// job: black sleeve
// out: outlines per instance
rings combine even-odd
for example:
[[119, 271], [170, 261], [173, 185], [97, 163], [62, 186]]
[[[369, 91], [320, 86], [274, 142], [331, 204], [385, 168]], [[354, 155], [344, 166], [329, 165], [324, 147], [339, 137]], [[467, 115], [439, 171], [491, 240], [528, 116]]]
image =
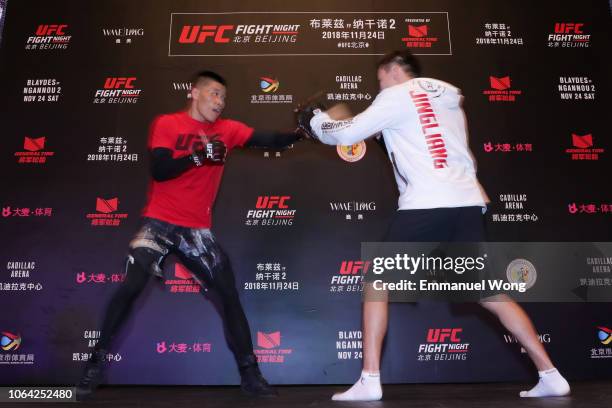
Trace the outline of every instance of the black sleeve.
[[264, 131], [255, 130], [250, 138], [245, 145], [245, 147], [253, 147], [276, 148], [284, 148], [296, 142], [301, 136], [295, 132], [286, 132]]
[[151, 170], [153, 179], [159, 182], [166, 181], [177, 177], [194, 166], [191, 155], [175, 159], [172, 158], [172, 150], [165, 148], [156, 148], [151, 151], [151, 159], [152, 163]]

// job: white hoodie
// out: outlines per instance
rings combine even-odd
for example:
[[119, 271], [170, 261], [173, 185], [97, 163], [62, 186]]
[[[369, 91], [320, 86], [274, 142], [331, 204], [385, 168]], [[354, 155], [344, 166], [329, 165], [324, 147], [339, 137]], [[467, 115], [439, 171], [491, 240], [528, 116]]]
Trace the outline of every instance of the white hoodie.
[[474, 161], [467, 144], [466, 126], [464, 113], [460, 105], [462, 97], [459, 89], [447, 83], [432, 78], [416, 78], [382, 90], [367, 109], [349, 120], [334, 121], [324, 112], [315, 115], [310, 123], [313, 130], [324, 144], [353, 145], [381, 131], [392, 163], [400, 195], [398, 209], [422, 209], [448, 207], [485, 206], [486, 196], [476, 177]]

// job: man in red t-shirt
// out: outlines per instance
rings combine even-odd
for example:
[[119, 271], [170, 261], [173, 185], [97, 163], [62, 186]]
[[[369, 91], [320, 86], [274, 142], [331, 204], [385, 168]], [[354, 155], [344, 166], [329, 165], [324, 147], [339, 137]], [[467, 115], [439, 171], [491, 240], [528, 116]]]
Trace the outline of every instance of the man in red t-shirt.
[[241, 389], [251, 396], [272, 396], [277, 394], [261, 375], [253, 350], [250, 329], [236, 290], [234, 276], [227, 258], [211, 231], [211, 212], [221, 180], [227, 152], [237, 147], [285, 147], [300, 139], [297, 133], [266, 132], [256, 131], [240, 122], [219, 117], [225, 106], [226, 82], [220, 75], [210, 71], [202, 71], [195, 77], [191, 93], [192, 99], [186, 111], [158, 116], [152, 125], [148, 145], [152, 158], [152, 178], [147, 203], [143, 212], [143, 225], [130, 244], [130, 250], [126, 265], [125, 281], [114, 295], [107, 308], [99, 340], [77, 388], [77, 398], [84, 399], [92, 393], [102, 380], [104, 359], [112, 339], [127, 316], [133, 302], [143, 290], [151, 274], [161, 276], [161, 266], [167, 255], [171, 253], [177, 256], [199, 283], [218, 295], [230, 347], [235, 357], [241, 376]]

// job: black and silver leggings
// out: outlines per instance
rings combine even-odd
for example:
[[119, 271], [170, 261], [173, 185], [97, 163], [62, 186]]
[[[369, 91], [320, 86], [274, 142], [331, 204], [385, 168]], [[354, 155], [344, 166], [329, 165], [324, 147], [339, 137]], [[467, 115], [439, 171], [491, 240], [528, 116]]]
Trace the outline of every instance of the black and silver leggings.
[[189, 269], [195, 279], [213, 295], [224, 322], [228, 343], [239, 364], [253, 354], [252, 341], [249, 326], [235, 286], [235, 278], [228, 259], [209, 229], [202, 229], [182, 227], [151, 218], [144, 218], [144, 224], [130, 244], [130, 253], [126, 262], [126, 275], [125, 280], [112, 298], [107, 308], [102, 327], [100, 340], [96, 348], [107, 350], [113, 337], [117, 332], [129, 313], [134, 300], [140, 295], [152, 274], [161, 276], [161, 266], [166, 256], [172, 253]]

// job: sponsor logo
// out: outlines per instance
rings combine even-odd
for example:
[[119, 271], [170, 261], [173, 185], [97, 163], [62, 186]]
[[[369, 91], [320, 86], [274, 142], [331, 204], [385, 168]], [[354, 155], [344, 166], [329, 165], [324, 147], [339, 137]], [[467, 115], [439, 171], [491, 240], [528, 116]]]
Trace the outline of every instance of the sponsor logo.
[[601, 154], [606, 151], [602, 148], [594, 148], [594, 140], [592, 134], [579, 135], [575, 133], [572, 133], [572, 144], [573, 148], [566, 149], [566, 153], [570, 156], [572, 160], [599, 160]]
[[38, 208], [20, 207], [16, 207], [6, 206], [2, 208], [1, 214], [3, 218], [14, 217], [32, 217], [30, 216], [39, 217], [51, 217], [53, 213], [53, 208]]
[[26, 136], [24, 139], [23, 149], [25, 150], [14, 154], [19, 164], [42, 164], [46, 163], [47, 159], [55, 154], [54, 152], [44, 151], [46, 141], [46, 137], [40, 137], [34, 138]]
[[522, 152], [529, 153], [533, 152], [533, 143], [495, 143], [488, 141], [483, 144], [483, 148], [484, 152], [489, 153], [495, 152], [508, 153], [524, 153]]
[[569, 204], [568, 205], [568, 212], [573, 215], [574, 214], [587, 214], [591, 215], [596, 214], [608, 214], [612, 213], [612, 204], [606, 203], [596, 204], [598, 203], [578, 203], [574, 202]]
[[335, 345], [337, 353], [337, 360], [357, 360], [362, 359], [362, 330], [351, 330], [349, 331], [338, 331]]
[[202, 289], [199, 281], [197, 281], [190, 271], [183, 265], [177, 262], [174, 267], [174, 274], [173, 278], [165, 280], [165, 284], [170, 293], [200, 293]]
[[62, 89], [58, 80], [53, 78], [40, 78], [38, 79], [27, 79], [23, 90], [24, 100], [23, 98], [24, 103], [36, 103], [49, 102], [54, 103], [59, 101]]
[[257, 345], [262, 348], [266, 349], [270, 349], [280, 347], [281, 343], [281, 333], [277, 331], [278, 332], [269, 333], [257, 332]]
[[93, 104], [133, 104], [137, 103], [142, 93], [142, 89], [137, 89], [135, 83], [137, 81], [137, 77], [107, 77], [104, 82], [103, 88], [95, 90]]
[[20, 334], [16, 334], [8, 331], [2, 331], [0, 334], [0, 347], [3, 351], [0, 355], [0, 365], [33, 365], [35, 361], [35, 354], [16, 354], [15, 352], [22, 347], [22, 338]]
[[37, 26], [35, 33], [27, 38], [25, 48], [27, 50], [44, 50], [67, 49], [71, 39], [71, 35], [68, 35], [68, 25], [64, 24], [42, 24]]
[[30, 274], [36, 267], [36, 261], [9, 261], [7, 264], [7, 269], [10, 273], [10, 278], [30, 278]]
[[361, 292], [363, 289], [363, 276], [370, 270], [371, 262], [358, 260], [354, 261], [344, 260], [341, 264], [337, 274], [332, 275], [330, 283], [330, 292], [338, 293], [353, 292]]
[[107, 38], [111, 38], [115, 44], [124, 44], [128, 45], [132, 44], [135, 38], [142, 37], [144, 36], [144, 28], [102, 28], [102, 32], [103, 36]]
[[180, 94], [185, 94], [187, 99], [191, 99], [192, 98], [191, 91], [193, 86], [192, 82], [172, 82], [172, 90], [178, 92], [182, 93]]
[[602, 344], [606, 345], [610, 345], [612, 342], [612, 330], [606, 327], [600, 326], [596, 328], [598, 329], [598, 338]]
[[249, 101], [253, 104], [272, 104], [293, 103], [293, 94], [277, 94], [276, 92], [279, 90], [280, 84], [279, 80], [268, 76], [259, 77], [258, 84], [258, 88], [261, 93], [257, 94], [252, 94]]
[[402, 38], [402, 40], [408, 48], [430, 48], [438, 42], [438, 38], [430, 36], [429, 32], [429, 26], [426, 24], [422, 25], [418, 25], [408, 24], [407, 29], [408, 33], [407, 37]]
[[350, 163], [360, 161], [365, 155], [367, 150], [366, 143], [363, 141], [352, 145], [346, 146], [338, 145], [336, 150], [340, 158]]
[[192, 342], [194, 343], [179, 343], [172, 341], [165, 341], [156, 342], [156, 349], [157, 354], [177, 354], [200, 353], [212, 353], [212, 344], [210, 343]]
[[[592, 273], [612, 273], [612, 257], [587, 257], [586, 260], [586, 265], [592, 268]], [[603, 283], [607, 286], [611, 284], [610, 279], [604, 279]]]
[[488, 97], [489, 102], [508, 102], [512, 103], [516, 102], [516, 97], [522, 94], [521, 90], [512, 89], [512, 82], [510, 76], [499, 77], [489, 76], [490, 89], [483, 91], [483, 94]]
[[364, 81], [363, 79], [363, 75], [345, 74], [335, 75], [335, 81], [337, 85], [337, 88], [327, 93], [325, 98], [329, 101], [368, 101], [372, 99], [372, 94], [365, 92], [357, 92]]
[[22, 340], [20, 335], [9, 332], [2, 332], [0, 339], [0, 345], [3, 351], [15, 351], [19, 349]]
[[590, 350], [590, 359], [612, 359], [612, 331], [609, 327], [605, 326], [596, 326], [596, 335], [597, 339], [600, 344], [597, 345], [600, 347], [592, 347]]
[[444, 361], [467, 360], [470, 343], [462, 343], [461, 336], [463, 328], [430, 328], [427, 333], [426, 339], [426, 343], [420, 344], [418, 350], [417, 361], [425, 362], [436, 361]]
[[291, 196], [258, 196], [254, 209], [247, 210], [245, 225], [250, 226], [292, 226], [296, 214], [296, 210], [290, 208], [289, 201], [291, 200]]
[[350, 201], [346, 202], [330, 202], [330, 208], [332, 212], [339, 212], [344, 213], [344, 218], [347, 220], [363, 220], [366, 213], [376, 211], [377, 206], [375, 202], [365, 202]]
[[192, 44], [196, 43], [201, 44], [205, 43], [209, 38], [212, 42], [223, 44], [228, 43], [231, 41], [234, 30], [234, 25], [219, 25], [221, 26], [213, 25], [184, 25], [181, 30], [180, 36], [178, 40], [179, 44]]
[[257, 358], [258, 363], [285, 363], [286, 358], [293, 353], [293, 349], [281, 349], [281, 341], [282, 337], [280, 331], [272, 332], [265, 332], [257, 331], [257, 343], [258, 349], [253, 350]]
[[[544, 334], [538, 334], [538, 339], [540, 343], [545, 344], [550, 344], [551, 342], [551, 336], [548, 332]], [[505, 343], [508, 344], [519, 344], [519, 343], [516, 337], [509, 333], [503, 335]], [[520, 351], [522, 354], [526, 354], [527, 352], [525, 348], [521, 346]]]
[[521, 193], [501, 193], [498, 197], [500, 207], [497, 212], [491, 214], [491, 220], [494, 222], [530, 223], [539, 221], [539, 216], [534, 213], [529, 213], [528, 202], [528, 198], [527, 194]]
[[555, 48], [588, 48], [590, 44], [591, 35], [586, 32], [584, 23], [572, 22], [556, 22], [554, 26], [554, 31], [548, 35], [548, 47]]
[[96, 209], [97, 213], [93, 213], [87, 214], [86, 218], [91, 220], [90, 226], [101, 226], [116, 227], [120, 226], [122, 220], [128, 217], [128, 213], [117, 213], [119, 205], [119, 199], [116, 197], [108, 199], [99, 197], [96, 200]]
[[260, 87], [263, 92], [267, 93], [271, 92], [275, 92], [278, 90], [279, 86], [280, 85], [278, 80], [266, 77], [261, 77], [260, 80]]
[[535, 267], [530, 261], [523, 259], [518, 258], [510, 262], [506, 269], [506, 274], [508, 282], [513, 283], [521, 283], [525, 284], [525, 290], [527, 290], [534, 286], [537, 279], [537, 272]]
[[75, 282], [80, 285], [83, 284], [96, 284], [117, 283], [122, 283], [125, 279], [125, 274], [116, 274], [94, 273], [88, 273], [81, 271], [76, 274], [75, 278]]

